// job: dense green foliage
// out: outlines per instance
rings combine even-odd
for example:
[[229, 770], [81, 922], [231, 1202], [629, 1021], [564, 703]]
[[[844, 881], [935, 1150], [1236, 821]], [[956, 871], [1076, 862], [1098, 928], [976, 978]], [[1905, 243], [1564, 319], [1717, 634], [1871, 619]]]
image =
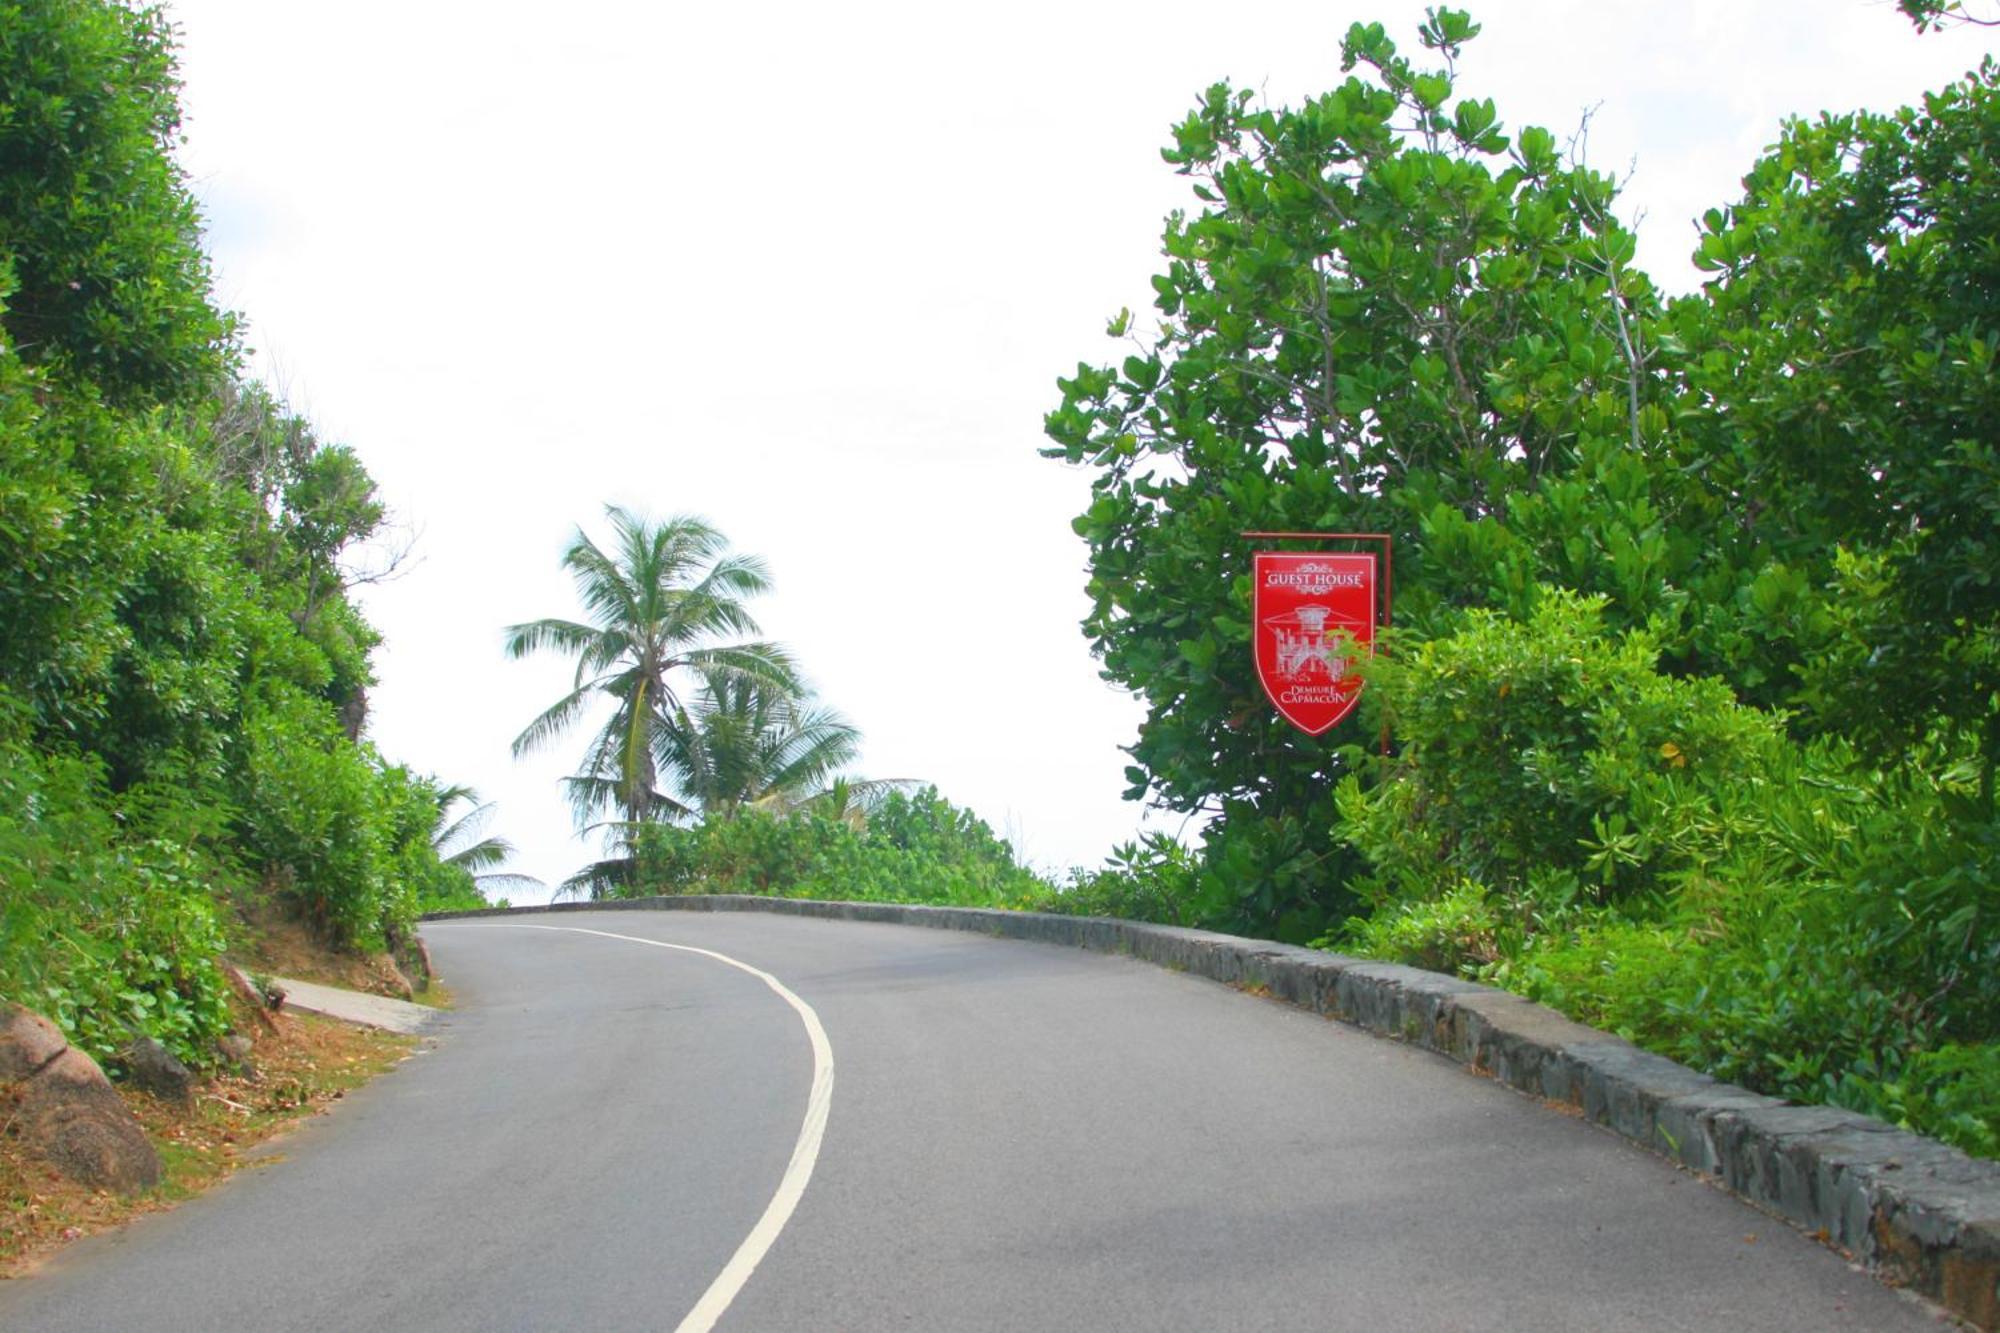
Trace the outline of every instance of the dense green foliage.
[[1654, 610], [1663, 569], [1699, 559], [1699, 543], [1670, 535], [1645, 471], [1623, 460], [1636, 431], [1658, 429], [1660, 387], [1635, 328], [1658, 308], [1651, 286], [1628, 266], [1634, 241], [1611, 214], [1613, 183], [1561, 158], [1548, 131], [1504, 135], [1491, 102], [1452, 97], [1454, 60], [1473, 25], [1446, 11], [1424, 30], [1441, 63], [1427, 70], [1402, 57], [1378, 27], [1354, 29], [1345, 46], [1347, 67], [1368, 70], [1295, 111], [1268, 111], [1226, 85], [1211, 89], [1166, 152], [1206, 207], [1168, 220], [1166, 272], [1155, 279], [1160, 331], [1116, 366], [1080, 366], [1047, 424], [1057, 455], [1095, 469], [1092, 504], [1076, 525], [1092, 548], [1088, 631], [1109, 675], [1149, 704], [1134, 753], [1133, 791], [1181, 811], [1210, 811], [1209, 860], [1227, 863], [1241, 901], [1225, 922], [1307, 939], [1353, 907], [1341, 888], [1359, 862], [1331, 838], [1331, 791], [1350, 763], [1338, 750], [1300, 737], [1266, 708], [1250, 664], [1248, 529], [1393, 532], [1399, 623], [1434, 624], [1455, 605], [1526, 596], [1540, 564], [1554, 564], [1571, 586], [1620, 588], [1633, 618]]
[[129, 1028], [145, 1031], [184, 1053], [193, 1054], [227, 1025], [226, 988], [212, 961], [224, 941], [216, 906], [208, 891], [206, 859], [172, 793], [135, 790], [117, 805], [106, 790], [101, 767], [89, 758], [41, 751], [27, 744], [21, 709], [13, 709], [0, 745], [0, 953], [5, 996], [46, 1013], [93, 1056], [104, 1060], [126, 1042]]
[[106, 399], [121, 404], [162, 403], [201, 393], [219, 379], [232, 354], [227, 321], [211, 304], [196, 210], [168, 151], [179, 128], [178, 88], [167, 17], [159, 9], [54, 0], [13, 0], [0, 6], [0, 188], [0, 248], [12, 277], [6, 325], [9, 342], [22, 360], [94, 384]]
[[[1193, 182], [1198, 208], [1168, 219], [1154, 332], [1114, 365], [1080, 365], [1047, 420], [1053, 455], [1092, 469], [1093, 500], [1076, 525], [1091, 547], [1089, 634], [1109, 677], [1145, 698], [1129, 794], [1213, 817], [1198, 855], [1143, 844], [1075, 888], [1077, 901], [1346, 947], [1491, 977], [1753, 1086], [1869, 1107], [1991, 1153], [2000, 1062], [2000, 915], [1992, 777], [2000, 749], [2000, 464], [1999, 69], [1993, 63], [1914, 110], [1794, 122], [1745, 179], [1745, 198], [1702, 219], [1700, 292], [1668, 303], [1635, 268], [1611, 180], [1560, 154], [1547, 130], [1504, 128], [1492, 103], [1461, 91], [1458, 61], [1477, 28], [1464, 13], [1436, 10], [1411, 61], [1373, 24], [1349, 31], [1343, 85], [1296, 108], [1268, 108], [1225, 84], [1209, 89], [1164, 156]], [[1291, 730], [1266, 708], [1253, 674], [1247, 529], [1393, 533], [1396, 622], [1359, 719], [1316, 741]]]
[[37, 0], [0, 6], [0, 626], [0, 995], [53, 1013], [92, 1053], [106, 1057], [134, 1033], [151, 1033], [195, 1063], [207, 1063], [227, 1012], [215, 960], [234, 920], [229, 895], [275, 891], [342, 945], [377, 944], [427, 906], [481, 902], [466, 872], [442, 866], [430, 843], [441, 794], [359, 742], [374, 634], [349, 598], [343, 555], [375, 533], [384, 512], [352, 451], [324, 443], [260, 389], [235, 381], [231, 321], [212, 305], [194, 206], [172, 156], [178, 119], [173, 59], [162, 15], [97, 0]]
[[[1698, 261], [1714, 275], [1702, 296], [1676, 305], [1676, 324], [1701, 354], [1689, 365], [1689, 398], [1709, 418], [1700, 458], [1735, 474], [1734, 485], [1772, 513], [1753, 521], [1789, 528], [1802, 553], [1791, 560], [1818, 584], [1800, 614], [1802, 689], [1780, 702], [1805, 710], [1818, 729], [1861, 733], [1873, 752], [1889, 755], [1944, 727], [1983, 750], [1989, 808], [1992, 768], [2000, 753], [2000, 544], [2000, 248], [2000, 66], [1989, 59], [1981, 71], [1895, 115], [1846, 114], [1791, 124], [1777, 149], [1746, 176], [1747, 196], [1731, 209], [1710, 214]], [[1834, 586], [1829, 560], [1837, 546], [1867, 561]]]
[[1496, 981], [1755, 1089], [1906, 1116], [1884, 1088], [1964, 1106], [1922, 1126], [1987, 1154], [2000, 1150], [1994, 1104], [1973, 1095], [2000, 1080], [2000, 910], [1994, 910], [2000, 855], [1990, 825], [1952, 817], [1977, 791], [1977, 764], [1930, 749], [1881, 767], [1840, 739], [1790, 740], [1772, 715], [1739, 703], [1719, 681], [1661, 675], [1645, 633], [1607, 634], [1596, 603], [1565, 594], [1550, 597], [1525, 624], [1488, 611], [1468, 614], [1460, 630], [1370, 664], [1369, 709], [1402, 739], [1401, 751], [1342, 783], [1340, 833], [1367, 856], [1373, 869], [1355, 884], [1371, 913], [1349, 924], [1345, 947]]
[[703, 892], [987, 906], [1027, 906], [1047, 892], [1047, 885], [1015, 862], [1011, 849], [971, 812], [953, 806], [930, 787], [913, 792], [889, 791], [864, 820], [851, 821], [808, 812], [785, 816], [758, 811], [686, 825], [651, 823], [641, 830], [636, 847], [637, 872], [626, 896]]

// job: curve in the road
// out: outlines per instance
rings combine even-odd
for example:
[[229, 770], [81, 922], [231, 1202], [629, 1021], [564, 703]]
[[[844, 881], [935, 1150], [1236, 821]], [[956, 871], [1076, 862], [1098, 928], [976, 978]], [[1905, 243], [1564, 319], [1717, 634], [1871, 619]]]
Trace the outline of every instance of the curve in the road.
[[[1362, 1333], [1792, 1330], [1809, 1333], [1936, 1329], [1933, 1319], [1789, 1228], [1774, 1227], [1654, 1156], [1411, 1048], [1140, 962], [963, 932], [737, 913], [635, 912], [588, 927], [573, 917], [425, 929], [462, 1002], [415, 1061], [301, 1130], [279, 1166], [243, 1173], [216, 1195], [85, 1244], [24, 1283], [0, 1283], [0, 1327], [15, 1333], [403, 1330], [448, 1333], [671, 1329], [701, 1300], [766, 1211], [783, 1230], [711, 1331], [999, 1333], [1041, 1328], [1106, 1330], [1323, 1329]], [[783, 979], [839, 1037], [841, 1120], [828, 1121], [808, 1191], [769, 1207], [793, 1157], [793, 1197], [812, 1154], [795, 1151], [816, 1063], [797, 1008], [773, 1004], [760, 970]]]
[[726, 954], [702, 948], [595, 929], [515, 923], [497, 923], [483, 928], [535, 930], [592, 936], [707, 957], [757, 978], [796, 1012], [804, 1027], [812, 1050], [813, 1072], [804, 1119], [786, 1170], [769, 1204], [729, 1261], [677, 1327], [676, 1333], [708, 1333], [744, 1286], [792, 1216], [809, 1183], [820, 1152], [830, 1109], [835, 1067], [831, 1044], [816, 1010], [772, 974]]

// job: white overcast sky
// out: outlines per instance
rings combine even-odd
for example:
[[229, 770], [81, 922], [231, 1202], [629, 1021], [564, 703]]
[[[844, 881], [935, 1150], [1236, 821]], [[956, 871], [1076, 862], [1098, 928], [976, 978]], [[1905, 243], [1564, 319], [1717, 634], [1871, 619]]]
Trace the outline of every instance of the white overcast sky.
[[[610, 504], [704, 516], [775, 571], [759, 617], [866, 736], [861, 774], [926, 779], [977, 811], [1045, 869], [1097, 863], [1143, 816], [1119, 795], [1138, 704], [1099, 679], [1081, 632], [1085, 550], [1068, 525], [1086, 501], [1088, 476], [1036, 456], [1056, 376], [1113, 351], [1102, 326], [1122, 305], [1147, 313], [1163, 215], [1192, 201], [1157, 152], [1202, 88], [1223, 77], [1289, 103], [1339, 82], [1338, 38], [1352, 20], [1379, 19], [1412, 51], [1421, 3], [1240, 3], [738, 4], [397, 0], [169, 0], [182, 34], [187, 168], [206, 215], [220, 301], [245, 315], [254, 368], [333, 440], [356, 448], [417, 544], [406, 576], [365, 595], [383, 634], [370, 732], [386, 756], [495, 797], [522, 869], [554, 883], [584, 861], [555, 785], [580, 754], [583, 735], [528, 763], [509, 758], [509, 739], [569, 685], [565, 663], [504, 661], [502, 625], [576, 610], [557, 557], [573, 530]], [[1643, 215], [1640, 261], [1671, 288], [1690, 286], [1691, 217], [1738, 194], [1738, 180], [1786, 114], [1905, 104], [1976, 64], [1995, 34], [1972, 28], [1918, 37], [1888, 0], [1499, 0], [1471, 7], [1486, 31], [1466, 52], [1460, 90], [1494, 98], [1508, 127], [1539, 122], [1565, 136], [1591, 107], [1590, 160], [1631, 180], [1624, 210]]]

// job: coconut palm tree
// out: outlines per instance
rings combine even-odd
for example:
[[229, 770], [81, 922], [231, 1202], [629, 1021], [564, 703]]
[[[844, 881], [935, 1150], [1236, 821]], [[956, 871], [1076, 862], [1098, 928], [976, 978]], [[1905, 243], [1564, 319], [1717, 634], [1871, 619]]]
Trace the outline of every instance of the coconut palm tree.
[[613, 857], [629, 846], [633, 830], [648, 821], [687, 815], [692, 808], [660, 785], [661, 759], [676, 750], [675, 729], [686, 711], [682, 695], [695, 682], [752, 682], [779, 693], [797, 690], [797, 677], [787, 654], [773, 643], [741, 640], [759, 630], [743, 602], [770, 587], [762, 560], [728, 553], [724, 536], [698, 517], [677, 516], [656, 524], [617, 506], [606, 509], [612, 537], [607, 550], [580, 528], [563, 555], [587, 619], [546, 619], [510, 626], [503, 643], [510, 659], [553, 650], [577, 659], [572, 689], [527, 726], [512, 744], [516, 757], [541, 748], [571, 729], [596, 703], [609, 702], [610, 714], [593, 736], [577, 773], [564, 784], [580, 830], [608, 829]]
[[915, 779], [865, 779], [837, 773], [859, 752], [860, 732], [836, 711], [805, 696], [785, 694], [742, 679], [705, 683], [673, 735], [678, 743], [663, 766], [685, 801], [705, 819], [732, 818], [746, 811], [784, 817], [811, 815], [844, 822], [859, 831], [890, 792], [910, 792], [923, 785]]
[[730, 818], [749, 808], [785, 814], [817, 792], [859, 752], [860, 732], [842, 716], [800, 692], [739, 675], [707, 678], [667, 733], [662, 769], [688, 808], [706, 818]]
[[[454, 783], [437, 791], [438, 814], [431, 841], [441, 863], [467, 870], [481, 894], [491, 898], [495, 892], [545, 887], [544, 882], [535, 877], [499, 868], [518, 850], [504, 837], [484, 833], [498, 803], [481, 801], [475, 789]], [[453, 813], [461, 803], [470, 806], [462, 813]]]
[[816, 791], [775, 800], [760, 801], [757, 806], [782, 816], [807, 815], [844, 823], [857, 832], [865, 832], [871, 819], [892, 793], [914, 794], [928, 785], [921, 779], [864, 779], [841, 776]]

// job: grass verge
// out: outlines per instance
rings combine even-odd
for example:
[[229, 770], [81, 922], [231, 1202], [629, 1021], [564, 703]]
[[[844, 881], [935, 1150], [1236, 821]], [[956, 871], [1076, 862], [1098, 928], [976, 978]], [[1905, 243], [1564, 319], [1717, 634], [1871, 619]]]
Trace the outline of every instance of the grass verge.
[[21, 1278], [67, 1242], [124, 1224], [139, 1215], [166, 1209], [215, 1185], [240, 1168], [282, 1160], [270, 1145], [308, 1116], [327, 1108], [351, 1091], [398, 1064], [416, 1048], [418, 1039], [356, 1027], [307, 1015], [278, 1016], [276, 1032], [263, 1034], [253, 1053], [254, 1075], [221, 1074], [198, 1088], [192, 1110], [178, 1109], [122, 1084], [117, 1088], [161, 1154], [165, 1179], [154, 1189], [129, 1198], [71, 1183], [22, 1151], [11, 1129], [0, 1133], [0, 1278]]

